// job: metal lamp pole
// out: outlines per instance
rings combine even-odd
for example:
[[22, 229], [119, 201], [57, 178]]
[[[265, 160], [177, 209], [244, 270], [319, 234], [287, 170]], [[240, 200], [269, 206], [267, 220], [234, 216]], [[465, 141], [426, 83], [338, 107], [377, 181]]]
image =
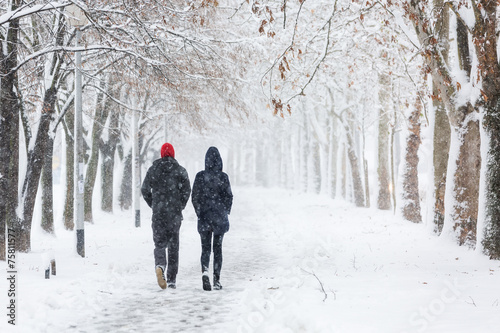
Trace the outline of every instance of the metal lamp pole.
[[[75, 53], [76, 57], [75, 66], [75, 118], [74, 125], [75, 141], [75, 149], [74, 187], [74, 214], [76, 222], [77, 253], [81, 256], [85, 257], [84, 222], [84, 169], [83, 146], [82, 123], [82, 89], [81, 66], [81, 52], [77, 50]], [[78, 48], [81, 37], [81, 32], [80, 27], [86, 24], [88, 21], [84, 13], [80, 8], [73, 4], [65, 8], [69, 15], [67, 19], [70, 25], [76, 27], [76, 48]]]
[[135, 227], [141, 227], [140, 212], [140, 197], [141, 181], [140, 162], [139, 139], [139, 113], [135, 110], [133, 117], [133, 138], [134, 142], [133, 149], [134, 158], [133, 179], [133, 191], [134, 195], [133, 198], [135, 213]]

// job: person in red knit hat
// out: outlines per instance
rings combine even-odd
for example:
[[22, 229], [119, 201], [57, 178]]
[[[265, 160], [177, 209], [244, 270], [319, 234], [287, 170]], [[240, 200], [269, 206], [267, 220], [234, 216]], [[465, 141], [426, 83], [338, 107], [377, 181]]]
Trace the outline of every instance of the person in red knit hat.
[[[141, 190], [144, 199], [153, 210], [152, 223], [154, 246], [155, 270], [159, 287], [163, 289], [167, 287], [176, 289], [176, 276], [178, 272], [179, 246], [179, 231], [183, 218], [182, 211], [185, 207], [190, 196], [191, 188], [188, 174], [185, 168], [180, 165], [175, 158], [175, 152], [173, 146], [169, 143], [165, 143], [161, 148], [161, 158], [154, 161], [152, 166], [148, 170], [143, 182]], [[167, 265], [167, 249], [168, 251], [168, 268]]]

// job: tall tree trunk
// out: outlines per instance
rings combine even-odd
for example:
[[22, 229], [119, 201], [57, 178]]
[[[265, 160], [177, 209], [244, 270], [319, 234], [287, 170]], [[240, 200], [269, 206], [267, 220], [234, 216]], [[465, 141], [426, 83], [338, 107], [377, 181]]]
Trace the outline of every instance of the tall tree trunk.
[[6, 238], [5, 240], [6, 227], [12, 227], [17, 219], [16, 209], [17, 209], [19, 170], [19, 112], [16, 95], [8, 81], [15, 80], [13, 76], [1, 78], [1, 89], [0, 94], [2, 98], [0, 102], [0, 185], [0, 260], [5, 260]]
[[311, 184], [310, 184], [312, 192], [318, 194], [321, 192], [322, 182], [321, 151], [322, 148], [319, 140], [323, 139], [319, 136], [322, 134], [319, 128], [323, 127], [318, 124], [318, 117], [316, 109], [312, 109], [309, 115], [308, 120], [309, 131], [310, 133], [309, 138], [308, 151], [310, 152], [311, 162]]
[[65, 148], [66, 160], [66, 190], [64, 210], [64, 226], [66, 230], [74, 230], [74, 158], [74, 137], [73, 133], [74, 129], [74, 106], [66, 114], [64, 119], [63, 126], [65, 132], [66, 150]]
[[319, 194], [321, 191], [321, 172], [320, 149], [320, 144], [316, 138], [312, 137], [311, 140], [312, 165], [312, 170], [311, 174], [312, 186], [314, 193]]
[[284, 163], [287, 163], [287, 189], [296, 189], [296, 175], [295, 171], [297, 170], [296, 163], [296, 156], [291, 148], [297, 146], [294, 144], [296, 130], [292, 124], [287, 132], [288, 134], [285, 142], [284, 143], [284, 159], [285, 157]]
[[367, 160], [363, 157], [364, 171], [365, 192], [365, 207], [370, 208], [371, 203], [370, 202], [370, 192], [369, 181], [368, 168], [368, 164]]
[[[478, 74], [482, 80], [481, 91], [482, 99], [478, 100], [474, 107], [468, 105], [459, 109], [459, 114], [463, 114], [463, 120], [459, 122], [460, 126], [458, 132], [464, 140], [464, 146], [459, 153], [465, 155], [458, 157], [465, 160], [457, 162], [456, 188], [460, 191], [457, 196], [460, 200], [465, 195], [465, 201], [469, 208], [465, 215], [463, 211], [464, 204], [457, 205], [453, 213], [460, 218], [454, 225], [455, 231], [458, 231], [459, 243], [475, 247], [477, 240], [477, 223], [480, 168], [481, 164], [479, 123], [474, 114], [484, 108], [486, 112], [485, 122], [486, 130], [490, 135], [489, 159], [486, 166], [486, 207], [485, 230], [487, 234], [491, 229], [492, 223], [499, 223], [491, 218], [498, 209], [500, 190], [490, 185], [498, 181], [494, 177], [500, 173], [500, 165], [494, 163], [498, 150], [496, 138], [499, 129], [495, 120], [498, 116], [498, 100], [500, 93], [500, 67], [498, 63], [496, 27], [497, 2], [480, 1], [471, 3], [475, 18], [474, 26], [471, 32], [478, 64]], [[469, 57], [468, 46], [464, 41], [459, 49], [459, 60], [469, 66], [466, 70], [471, 68]], [[493, 244], [485, 240], [489, 237], [486, 234], [483, 243], [486, 252], [495, 257], [487, 248]], [[467, 30], [459, 24], [458, 28], [462, 27], [463, 33], [458, 30], [458, 38], [465, 40]], [[470, 170], [459, 170], [463, 168], [470, 168]]]
[[441, 233], [444, 223], [445, 211], [445, 201], [446, 181], [447, 169], [449, 157], [450, 141], [451, 129], [449, 120], [443, 103], [436, 99], [434, 102], [435, 120], [434, 124], [433, 151], [434, 179], [434, 198], [435, 202], [434, 207], [434, 216], [433, 220], [434, 224], [434, 231], [439, 234]]
[[[440, 234], [444, 225], [445, 207], [446, 178], [449, 155], [451, 130], [450, 123], [446, 110], [445, 104], [439, 96], [440, 94], [437, 86], [433, 83], [433, 105], [435, 117], [434, 126], [433, 149], [434, 183], [434, 215], [433, 220], [435, 233]], [[449, 13], [447, 7], [443, 7], [443, 0], [434, 0], [434, 4], [439, 8], [444, 8], [436, 23], [436, 29], [438, 33], [437, 39], [445, 62], [448, 63], [449, 40]], [[470, 70], [470, 61], [465, 61], [468, 56], [468, 44], [467, 31], [462, 21], [457, 20], [457, 43], [459, 51], [460, 66], [469, 76]]]
[[390, 173], [391, 177], [390, 190], [392, 198], [393, 211], [396, 212], [397, 203], [396, 196], [396, 186], [395, 188], [396, 180], [396, 172], [397, 168], [396, 164], [400, 164], [395, 161], [399, 158], [395, 158], [396, 152], [400, 150], [395, 147], [399, 141], [395, 140], [397, 124], [397, 112], [394, 108], [394, 123], [391, 129], [390, 136]]
[[341, 157], [341, 169], [342, 167], [341, 174], [341, 193], [343, 198], [347, 200], [347, 153], [346, 144], [342, 142]]
[[479, 62], [479, 73], [483, 81], [482, 89], [483, 104], [486, 112], [485, 121], [485, 129], [489, 136], [488, 158], [486, 166], [486, 208], [483, 243], [483, 251], [493, 259], [500, 259], [500, 144], [500, 69], [497, 52], [498, 42], [496, 33], [497, 23], [497, 3], [493, 1], [481, 1], [473, 4], [475, 16], [475, 25], [472, 31], [473, 37], [473, 42]]
[[119, 117], [118, 112], [112, 112], [110, 119], [108, 131], [108, 140], [103, 142], [101, 146], [101, 154], [102, 158], [101, 171], [101, 186], [102, 192], [101, 209], [106, 212], [113, 212], [113, 179], [115, 159], [115, 154], [119, 138], [118, 125]]
[[[460, 147], [456, 163], [458, 167], [454, 175], [453, 206], [450, 214], [458, 243], [463, 244], [474, 245], [476, 241], [476, 228], [478, 208], [480, 159], [480, 133], [478, 129], [478, 123], [473, 113], [480, 105], [473, 106], [469, 104], [457, 105], [456, 99], [461, 86], [452, 75], [441, 52], [442, 46], [437, 43], [436, 36], [428, 22], [424, 7], [419, 6], [419, 2], [412, 1], [408, 4], [409, 17], [413, 22], [417, 36], [425, 51], [423, 58], [432, 75], [433, 82], [440, 93], [440, 97], [446, 105], [453, 130], [457, 133], [459, 140], [467, 139], [466, 146]], [[497, 44], [495, 31], [496, 19], [496, 2], [490, 1], [480, 1], [471, 3], [475, 16], [475, 21], [472, 29], [473, 43], [476, 49], [478, 73], [483, 79], [481, 94], [484, 100], [492, 102], [498, 91], [499, 68], [496, 53]], [[469, 55], [465, 52], [464, 45], [468, 45], [459, 30], [457, 42], [462, 43], [459, 47], [459, 60], [464, 61]], [[449, 228], [444, 224], [443, 230]]]
[[123, 210], [127, 210], [131, 207], [132, 203], [132, 152], [130, 149], [124, 159], [124, 168], [121, 185], [120, 190], [119, 200], [120, 208]]
[[303, 120], [302, 125], [300, 128], [300, 145], [301, 149], [299, 149], [300, 159], [300, 169], [301, 191], [306, 192], [308, 191], [309, 176], [308, 163], [308, 151], [307, 147], [309, 136], [308, 137], [307, 115], [303, 109]]
[[416, 105], [409, 118], [409, 136], [407, 140], [406, 158], [406, 164], [405, 173], [403, 181], [403, 217], [407, 220], [415, 223], [419, 223], [423, 220], [421, 218], [418, 179], [418, 164], [419, 160], [418, 153], [419, 147], [421, 143], [420, 132], [420, 117], [422, 105], [419, 98], [417, 97]]
[[346, 133], [347, 143], [347, 154], [350, 164], [351, 168], [351, 172], [353, 184], [353, 188], [354, 202], [357, 207], [365, 207], [365, 202], [363, 186], [360, 172], [361, 168], [360, 169], [359, 159], [356, 152], [355, 142], [351, 132], [351, 128], [347, 125], [344, 125]]
[[[106, 121], [109, 113], [109, 106], [110, 98], [105, 98], [105, 102], [103, 102], [103, 94], [101, 93], [97, 97], [96, 109], [94, 118], [91, 139], [91, 153], [86, 172], [86, 175], [84, 187], [84, 220], [88, 222], [93, 223], [92, 205], [93, 201], [93, 193], [98, 167], [101, 136], [103, 129], [103, 125]], [[104, 81], [100, 81], [102, 82], [101, 88], [104, 88]]]
[[338, 145], [338, 140], [336, 134], [336, 118], [330, 115], [328, 119], [329, 119], [328, 133], [329, 143], [329, 173], [330, 177], [329, 188], [330, 188], [329, 192], [332, 198], [336, 198], [337, 182], [337, 167]]
[[479, 197], [481, 158], [480, 136], [479, 121], [474, 118], [472, 106], [470, 104], [462, 107], [463, 113], [469, 115], [456, 130], [459, 142], [461, 143], [456, 164], [456, 171], [454, 175], [454, 186], [455, 202], [452, 213], [453, 227], [456, 233], [460, 245], [467, 245], [471, 247], [475, 247]]
[[47, 146], [44, 159], [41, 179], [42, 193], [42, 214], [41, 225], [42, 229], [48, 233], [53, 234], [54, 232], [53, 199], [53, 180], [52, 165], [53, 161], [54, 139], [52, 135], [48, 135]]
[[[17, 72], [11, 70], [17, 66], [19, 26], [19, 20], [15, 19], [10, 22], [5, 40], [0, 40], [0, 154], [0, 260], [6, 260], [6, 227], [11, 227], [15, 225], [17, 220], [17, 216], [16, 211], [18, 203], [19, 159], [19, 107], [18, 96], [16, 92]], [[21, 1], [15, 0], [11, 2], [10, 9], [14, 12], [19, 6]]]
[[17, 237], [16, 242], [17, 250], [21, 252], [29, 252], [31, 247], [31, 230], [34, 207], [39, 183], [45, 155], [50, 138], [50, 129], [55, 109], [55, 104], [57, 96], [57, 89], [52, 87], [46, 90], [43, 105], [42, 113], [39, 124], [34, 146], [28, 155], [28, 162], [27, 169], [20, 200], [20, 204], [23, 208], [22, 215], [14, 227]]
[[365, 194], [365, 207], [370, 208], [371, 203], [370, 200], [370, 189], [369, 184], [368, 167], [368, 163], [365, 157], [365, 144], [366, 140], [364, 122], [363, 123], [362, 131], [363, 135], [362, 140], [363, 140], [362, 151], [362, 157], [364, 174]]
[[390, 97], [389, 93], [390, 83], [390, 77], [386, 74], [380, 74], [379, 79], [380, 88], [379, 93], [379, 100], [382, 107], [379, 110], [378, 143], [378, 166], [377, 171], [379, 188], [377, 202], [377, 208], [383, 210], [390, 210], [391, 208], [390, 176], [389, 161], [389, 106]]
[[485, 124], [486, 129], [489, 135], [488, 159], [487, 163], [486, 182], [486, 214], [484, 234], [482, 243], [485, 254], [489, 255], [491, 259], [500, 260], [500, 102], [500, 96], [498, 96], [496, 108], [491, 110], [487, 110], [487, 114]]
[[[55, 108], [58, 91], [58, 82], [60, 77], [62, 62], [58, 53], [53, 53], [47, 63], [51, 80], [51, 85], [45, 91], [38, 128], [37, 135], [34, 142], [33, 149], [28, 152], [28, 163], [19, 204], [22, 208], [22, 212], [14, 228], [17, 234], [16, 245], [18, 251], [23, 252], [29, 252], [31, 248], [31, 231], [34, 207], [45, 157], [51, 143], [51, 138], [54, 133], [51, 129], [54, 120]], [[55, 37], [55, 45], [61, 46], [64, 40], [65, 26], [62, 19], [63, 13], [58, 13], [59, 17], [56, 22], [57, 26], [57, 33]]]
[[389, 166], [389, 124], [387, 112], [380, 110], [383, 112], [380, 114], [379, 121], [378, 146], [378, 166], [377, 170], [378, 176], [378, 182], [379, 188], [377, 202], [377, 208], [383, 210], [391, 210], [391, 195], [390, 186], [391, 182], [390, 177], [391, 174]]
[[290, 165], [288, 158], [288, 154], [286, 154], [286, 149], [287, 145], [286, 143], [288, 139], [288, 133], [284, 131], [283, 132], [276, 144], [277, 144], [278, 155], [279, 163], [279, 187], [284, 188], [288, 188], [288, 169]]

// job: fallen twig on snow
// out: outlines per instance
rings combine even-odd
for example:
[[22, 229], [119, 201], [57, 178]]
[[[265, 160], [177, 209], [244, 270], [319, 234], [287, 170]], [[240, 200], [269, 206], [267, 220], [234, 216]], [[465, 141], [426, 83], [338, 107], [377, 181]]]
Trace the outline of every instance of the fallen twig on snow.
[[305, 272], [309, 274], [314, 276], [316, 278], [320, 285], [323, 293], [324, 293], [325, 297], [324, 296], [323, 303], [327, 298], [328, 296], [325, 290], [322, 282], [314, 272], [311, 272], [313, 273], [307, 271], [303, 269], [301, 269]]

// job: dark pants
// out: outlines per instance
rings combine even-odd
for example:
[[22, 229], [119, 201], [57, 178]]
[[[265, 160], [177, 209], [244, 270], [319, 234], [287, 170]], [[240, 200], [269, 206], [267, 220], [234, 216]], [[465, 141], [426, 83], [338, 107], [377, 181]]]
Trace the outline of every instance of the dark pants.
[[154, 253], [155, 261], [155, 266], [160, 266], [164, 268], [167, 266], [166, 249], [168, 250], [168, 266], [166, 271], [166, 275], [167, 283], [176, 283], [176, 276], [178, 272], [179, 244], [179, 233], [177, 232], [160, 231], [153, 228], [153, 237], [155, 245]]
[[222, 255], [222, 243], [224, 234], [219, 235], [215, 235], [210, 231], [200, 233], [202, 248], [201, 260], [202, 272], [208, 271], [208, 270], [212, 248], [212, 235], [213, 237], [214, 266], [214, 278], [218, 280], [220, 276], [221, 269], [223, 256]]

